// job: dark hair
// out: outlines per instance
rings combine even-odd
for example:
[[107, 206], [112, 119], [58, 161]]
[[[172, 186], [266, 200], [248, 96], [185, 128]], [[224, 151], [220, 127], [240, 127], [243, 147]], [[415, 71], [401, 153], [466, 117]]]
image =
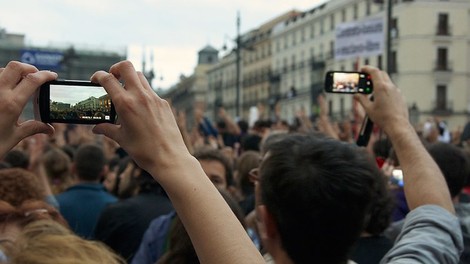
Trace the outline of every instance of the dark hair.
[[11, 167], [15, 168], [19, 168], [28, 169], [29, 165], [29, 157], [25, 152], [18, 150], [11, 150], [5, 155], [4, 160], [6, 162], [11, 165]]
[[10, 167], [12, 166], [8, 163], [4, 161], [0, 161], [0, 169], [12, 168]]
[[239, 120], [237, 123], [237, 124], [240, 129], [242, 133], [242, 134], [246, 134], [248, 132], [249, 126], [248, 122], [244, 120]]
[[374, 186], [372, 204], [368, 214], [369, 214], [368, 221], [366, 224], [365, 230], [368, 234], [375, 235], [381, 235], [390, 224], [392, 219], [392, 214], [395, 207], [395, 201], [387, 185], [386, 176], [381, 177], [376, 177], [376, 183]]
[[251, 151], [249, 150], [255, 151], [259, 151], [260, 149], [261, 139], [262, 139], [259, 135], [253, 134], [247, 134], [249, 135], [245, 135], [241, 140], [241, 147], [242, 151]]
[[388, 158], [392, 147], [391, 141], [387, 138], [383, 138], [378, 140], [373, 144], [373, 150], [375, 157], [380, 157], [386, 159]]
[[81, 146], [77, 151], [75, 157], [75, 165], [77, 174], [79, 179], [87, 181], [96, 181], [100, 179], [102, 170], [106, 164], [106, 159], [102, 148], [97, 145], [90, 144]]
[[283, 248], [292, 260], [296, 263], [346, 263], [350, 249], [364, 228], [366, 216], [369, 212], [374, 190], [377, 183], [377, 178], [382, 176], [379, 170], [369, 155], [363, 150], [354, 145], [318, 136], [294, 134], [271, 144], [267, 148], [267, 155], [260, 168], [262, 201], [273, 216], [279, 231]]
[[197, 160], [217, 161], [221, 163], [224, 167], [226, 173], [225, 174], [227, 185], [227, 187], [233, 185], [233, 175], [232, 168], [231, 164], [229, 160], [220, 150], [211, 148], [203, 147], [204, 148], [200, 148], [195, 151], [194, 156]]
[[[192, 243], [188, 234], [185, 228], [178, 215], [176, 215], [172, 222], [168, 235], [169, 236], [168, 251], [155, 263], [160, 264], [175, 264], [196, 263], [200, 263]], [[219, 190], [222, 196], [234, 213], [235, 215], [244, 228], [245, 226], [244, 214], [238, 204], [234, 199], [229, 193], [222, 190]]]
[[447, 183], [452, 198], [453, 198], [459, 195], [464, 186], [469, 175], [469, 163], [467, 157], [462, 150], [457, 147], [450, 144], [444, 143], [436, 143], [428, 146], [428, 151], [432, 157], [439, 167], [443, 174]]

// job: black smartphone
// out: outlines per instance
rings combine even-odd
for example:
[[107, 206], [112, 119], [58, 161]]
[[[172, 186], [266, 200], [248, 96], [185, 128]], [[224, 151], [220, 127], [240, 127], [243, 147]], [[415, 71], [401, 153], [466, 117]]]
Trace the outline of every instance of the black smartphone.
[[109, 96], [104, 88], [98, 84], [85, 81], [55, 80], [42, 85], [36, 94], [35, 101], [35, 115], [36, 119], [46, 123], [61, 123], [84, 124], [115, 123], [116, 115], [114, 106]]
[[356, 93], [371, 94], [373, 91], [373, 86], [371, 78], [369, 74], [358, 72], [336, 71], [327, 71], [325, 78], [325, 92], [332, 93], [346, 93], [351, 94]]

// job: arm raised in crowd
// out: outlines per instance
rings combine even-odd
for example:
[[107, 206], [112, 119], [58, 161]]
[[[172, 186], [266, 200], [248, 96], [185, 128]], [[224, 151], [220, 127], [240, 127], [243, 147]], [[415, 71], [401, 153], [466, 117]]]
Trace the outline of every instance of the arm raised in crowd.
[[53, 80], [57, 78], [57, 74], [49, 71], [38, 71], [37, 67], [14, 61], [9, 63], [5, 68], [0, 68], [0, 159], [13, 147], [26, 137], [39, 133], [53, 134], [54, 130], [51, 126], [41, 122], [32, 120], [21, 123], [19, 123], [19, 118], [24, 107], [29, 99], [42, 83]]
[[[103, 134], [115, 140], [133, 157], [140, 167], [150, 172], [153, 176], [164, 188], [168, 194], [192, 241], [201, 263], [238, 263], [242, 255], [245, 263], [263, 263], [263, 259], [228, 206], [214, 186], [205, 175], [198, 161], [191, 155], [186, 147], [168, 102], [157, 96], [153, 91], [142, 73], [136, 72], [131, 62], [123, 61], [112, 66], [109, 73], [102, 71], [96, 72], [92, 77], [92, 81], [99, 83], [106, 89], [113, 101], [120, 120], [120, 125], [102, 124], [95, 126], [94, 133]], [[126, 84], [121, 86], [120, 79]]]
[[446, 182], [439, 168], [422, 144], [412, 125], [409, 123], [407, 106], [403, 97], [400, 91], [392, 82], [387, 73], [373, 67], [366, 66], [362, 70], [367, 73], [371, 74], [374, 85], [374, 101], [370, 101], [365, 95], [356, 95], [356, 99], [361, 103], [369, 117], [378, 125], [382, 128], [389, 137], [391, 141], [405, 176], [404, 179], [404, 187], [409, 207], [412, 210], [420, 206], [430, 204], [440, 206], [454, 214], [454, 209]]

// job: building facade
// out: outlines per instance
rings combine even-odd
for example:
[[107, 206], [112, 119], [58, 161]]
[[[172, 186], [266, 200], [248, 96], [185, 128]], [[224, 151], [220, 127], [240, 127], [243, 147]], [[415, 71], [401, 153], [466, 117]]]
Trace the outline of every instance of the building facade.
[[184, 112], [187, 118], [187, 126], [191, 129], [194, 125], [194, 119], [195, 109], [198, 108], [202, 110], [206, 115], [208, 114], [207, 105], [211, 102], [208, 98], [208, 87], [207, 72], [213, 64], [215, 64], [219, 61], [218, 54], [218, 50], [208, 45], [198, 52], [198, 63], [194, 70], [194, 72], [190, 77], [181, 76], [180, 81], [167, 91], [161, 94], [162, 98], [169, 100], [174, 108], [178, 111]]
[[[269, 117], [270, 110], [274, 108], [276, 97], [275, 91], [271, 89], [270, 83], [272, 50], [271, 47], [271, 36], [273, 27], [279, 23], [297, 15], [300, 12], [292, 10], [285, 13], [240, 36], [240, 44], [220, 60], [219, 63], [213, 65], [208, 72], [209, 90], [209, 95], [208, 111], [215, 114], [218, 106], [223, 106], [231, 116], [236, 116], [236, 101], [237, 89], [240, 89], [240, 118], [247, 119], [248, 117], [250, 108], [258, 106], [260, 118]], [[237, 88], [237, 55], [240, 60], [239, 77], [239, 88]]]
[[[470, 2], [465, 0], [440, 1], [436, 0], [393, 1], [392, 17], [390, 25], [392, 34], [390, 66], [391, 77], [406, 97], [409, 106], [419, 110], [421, 121], [436, 115], [442, 116], [453, 126], [464, 124], [470, 109]], [[271, 85], [279, 85], [281, 114], [282, 118], [292, 121], [298, 111], [305, 110], [310, 116], [315, 114], [316, 96], [322, 91], [324, 74], [329, 70], [337, 70], [356, 71], [360, 66], [368, 64], [384, 69], [387, 62], [383, 53], [373, 56], [339, 60], [335, 59], [335, 34], [336, 26], [342, 23], [365, 20], [378, 17], [385, 19], [386, 11], [384, 4], [377, 4], [370, 0], [332, 0], [278, 25], [273, 30], [272, 43], [273, 57], [272, 71], [276, 77]], [[351, 95], [328, 94], [327, 99], [331, 114], [337, 119], [350, 118], [353, 103]]]
[[[82, 80], [89, 80], [94, 73], [99, 70], [108, 70], [114, 64], [127, 58], [126, 52], [109, 51], [97, 49], [96, 50], [75, 48], [71, 46], [67, 47], [41, 47], [26, 45], [24, 34], [13, 34], [9, 33], [4, 29], [0, 29], [0, 64], [3, 68], [11, 61], [19, 61], [31, 64], [42, 70], [51, 70], [58, 73], [59, 79]], [[33, 113], [32, 104], [28, 103], [22, 117], [29, 119], [33, 118]]]

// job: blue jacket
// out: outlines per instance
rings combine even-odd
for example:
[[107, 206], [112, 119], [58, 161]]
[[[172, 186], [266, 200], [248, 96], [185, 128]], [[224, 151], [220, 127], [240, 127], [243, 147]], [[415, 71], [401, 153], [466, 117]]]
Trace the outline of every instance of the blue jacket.
[[96, 183], [84, 183], [75, 185], [69, 188], [64, 192], [56, 196], [58, 202], [60, 207], [60, 212], [67, 221], [73, 231], [80, 236], [84, 238], [92, 238], [94, 233], [95, 226], [102, 211], [108, 204], [116, 202], [117, 198], [107, 192], [103, 185]]

